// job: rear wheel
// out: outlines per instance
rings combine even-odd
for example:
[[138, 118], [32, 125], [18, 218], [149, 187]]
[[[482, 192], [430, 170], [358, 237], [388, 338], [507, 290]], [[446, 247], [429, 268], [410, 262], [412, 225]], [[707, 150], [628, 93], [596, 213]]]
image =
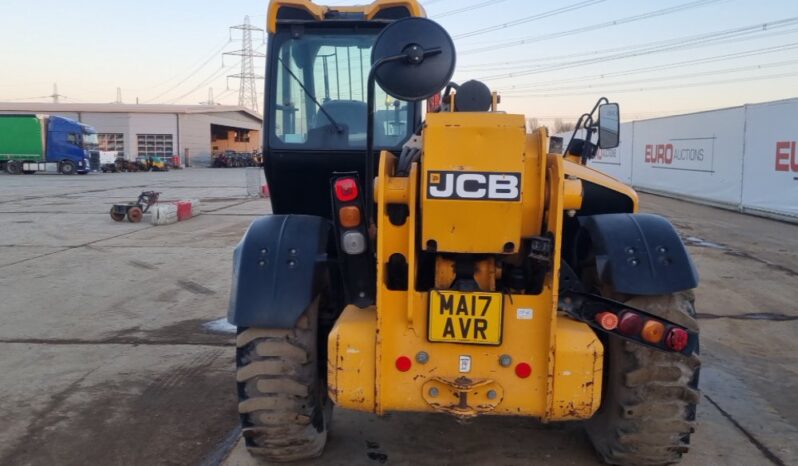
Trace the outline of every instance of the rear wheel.
[[132, 207], [128, 210], [127, 215], [129, 222], [134, 223], [139, 223], [143, 216], [143, 212], [141, 208], [137, 207]]
[[116, 212], [114, 208], [112, 207], [110, 211], [110, 215], [113, 220], [117, 222], [121, 222], [124, 220], [125, 216], [124, 214]]
[[293, 329], [239, 328], [236, 359], [239, 408], [243, 435], [249, 452], [270, 461], [285, 462], [320, 456], [326, 443], [328, 425], [332, 412], [332, 404], [327, 395], [324, 371], [326, 366], [319, 351], [318, 316], [318, 298], [301, 317]]
[[17, 175], [21, 173], [22, 171], [22, 165], [19, 161], [11, 160], [13, 161], [8, 161], [6, 164], [5, 169], [7, 173], [13, 175]]
[[71, 161], [68, 160], [66, 161], [61, 162], [60, 167], [60, 172], [64, 175], [71, 175], [75, 174], [76, 170], [76, 165]]
[[[677, 462], [689, 448], [691, 434], [694, 430], [697, 404], [699, 400], [698, 380], [700, 361], [697, 355], [688, 356], [651, 349], [610, 335], [607, 343], [603, 398], [601, 408], [587, 423], [587, 432], [597, 452], [608, 464], [627, 465], [665, 465]], [[639, 308], [683, 325], [694, 330], [698, 329], [694, 310], [692, 292], [681, 292], [670, 295], [652, 296], [634, 296], [624, 300], [629, 306]]]

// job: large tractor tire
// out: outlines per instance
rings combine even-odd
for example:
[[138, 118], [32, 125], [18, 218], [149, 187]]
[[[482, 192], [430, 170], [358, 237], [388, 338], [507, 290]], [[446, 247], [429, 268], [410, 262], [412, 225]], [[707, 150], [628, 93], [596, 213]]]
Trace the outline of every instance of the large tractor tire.
[[[596, 415], [587, 422], [587, 432], [598, 454], [609, 464], [634, 466], [674, 464], [689, 450], [690, 436], [694, 431], [696, 408], [700, 395], [698, 384], [700, 361], [697, 355], [687, 356], [655, 350], [610, 335], [605, 353], [604, 385], [602, 405]], [[693, 302], [692, 292], [681, 292], [670, 295], [652, 296], [635, 296], [624, 300], [629, 306], [643, 309], [694, 330], [698, 330]]]
[[252, 455], [274, 462], [288, 462], [320, 456], [327, 440], [327, 428], [332, 412], [332, 402], [328, 399], [325, 378], [326, 362], [320, 357], [318, 327], [318, 298], [290, 329], [239, 328], [237, 338], [237, 352], [236, 357], [239, 410], [246, 447]]

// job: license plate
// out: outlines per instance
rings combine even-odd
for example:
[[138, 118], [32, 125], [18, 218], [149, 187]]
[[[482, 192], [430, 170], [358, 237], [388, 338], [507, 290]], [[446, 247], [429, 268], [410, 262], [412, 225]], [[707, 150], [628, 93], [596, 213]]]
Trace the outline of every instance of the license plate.
[[434, 342], [449, 342], [490, 345], [497, 345], [501, 343], [502, 331], [503, 297], [501, 293], [465, 292], [431, 290], [429, 296], [428, 321], [428, 340]]

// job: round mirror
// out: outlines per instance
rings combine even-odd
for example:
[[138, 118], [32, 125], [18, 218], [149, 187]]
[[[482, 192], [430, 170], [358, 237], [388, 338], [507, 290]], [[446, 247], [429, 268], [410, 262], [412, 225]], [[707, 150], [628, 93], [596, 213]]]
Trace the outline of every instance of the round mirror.
[[382, 89], [394, 98], [407, 101], [417, 101], [426, 99], [439, 92], [450, 82], [454, 71], [456, 58], [454, 45], [452, 39], [442, 27], [433, 21], [425, 18], [413, 17], [399, 20], [386, 27], [377, 37], [372, 52], [371, 61], [373, 65], [382, 60], [393, 57], [402, 57], [384, 63], [375, 72], [375, 79]]

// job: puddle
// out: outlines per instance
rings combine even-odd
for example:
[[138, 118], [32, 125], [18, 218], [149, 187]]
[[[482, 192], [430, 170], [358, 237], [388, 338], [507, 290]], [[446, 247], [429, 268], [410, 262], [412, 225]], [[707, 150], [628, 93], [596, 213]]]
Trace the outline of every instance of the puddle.
[[723, 319], [746, 320], [775, 321], [779, 322], [784, 321], [793, 321], [798, 320], [798, 316], [787, 315], [782, 313], [762, 312], [755, 312], [751, 313], [746, 313], [735, 315], [720, 315], [708, 313], [698, 313], [698, 319]]
[[723, 250], [727, 250], [728, 248], [722, 245], [705, 240], [699, 237], [689, 236], [684, 238], [685, 243], [692, 246], [703, 247], [714, 249]]
[[205, 330], [212, 332], [221, 333], [226, 333], [235, 334], [238, 327], [228, 323], [226, 317], [219, 319], [204, 323], [202, 326]]

